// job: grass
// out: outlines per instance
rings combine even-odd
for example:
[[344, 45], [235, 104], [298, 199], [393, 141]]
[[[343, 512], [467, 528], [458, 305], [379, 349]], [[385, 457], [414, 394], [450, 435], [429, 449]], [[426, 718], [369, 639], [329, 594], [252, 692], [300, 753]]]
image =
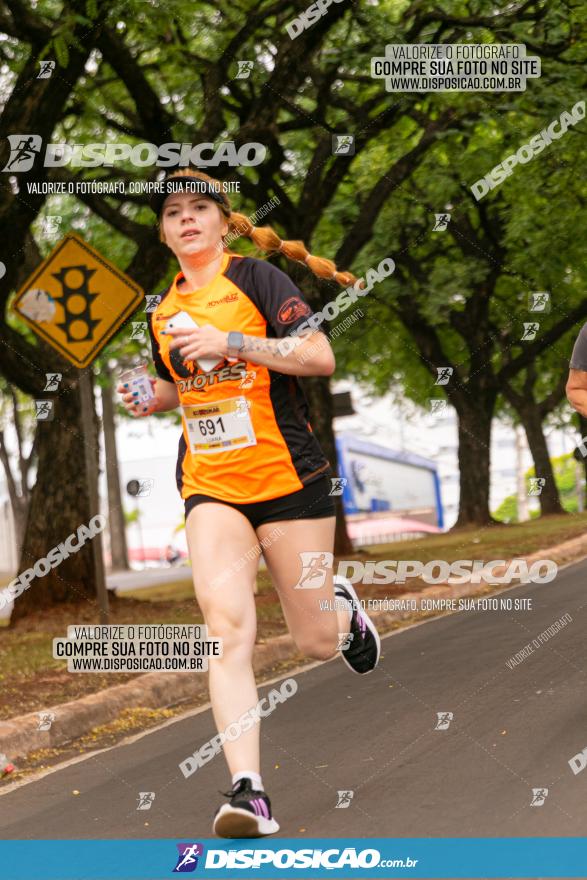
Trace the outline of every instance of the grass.
[[[95, 604], [63, 605], [31, 614], [12, 627], [0, 630], [0, 718], [8, 718], [70, 700], [134, 678], [130, 673], [87, 674], [68, 674], [65, 662], [52, 659], [52, 638], [65, 636], [67, 624], [99, 623]], [[504, 525], [500, 524], [366, 548], [352, 557], [365, 560], [404, 559], [432, 560], [481, 559], [487, 560], [523, 556], [583, 535], [587, 528], [587, 513], [545, 517], [524, 524]], [[112, 598], [110, 623], [115, 624], [144, 623], [202, 623], [203, 619], [194, 598], [192, 585], [185, 579], [147, 589], [128, 591]], [[258, 578], [258, 592], [255, 598], [258, 622], [258, 639], [263, 640], [287, 631], [277, 596], [266, 570], [260, 570]], [[427, 586], [412, 578], [407, 584], [359, 585], [359, 592], [363, 598], [389, 598]]]
[[412, 559], [415, 546], [418, 550], [417, 558], [423, 562], [435, 559], [453, 560], [463, 558], [504, 559], [523, 556], [583, 535], [587, 528], [587, 511], [581, 514], [548, 516], [517, 524], [494, 524], [483, 527], [470, 527], [445, 534], [433, 535], [419, 540], [377, 545], [377, 556], [381, 558], [402, 559]]

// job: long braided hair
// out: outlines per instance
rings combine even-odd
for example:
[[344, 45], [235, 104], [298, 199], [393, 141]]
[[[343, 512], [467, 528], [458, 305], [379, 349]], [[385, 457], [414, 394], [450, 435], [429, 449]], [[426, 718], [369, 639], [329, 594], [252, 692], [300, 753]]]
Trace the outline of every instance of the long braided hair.
[[[358, 280], [352, 273], [339, 271], [333, 261], [310, 254], [302, 240], [282, 240], [271, 226], [255, 227], [248, 216], [232, 211], [229, 199], [223, 191], [221, 182], [200, 171], [187, 167], [172, 171], [165, 179], [188, 176], [205, 181], [213, 187], [222, 199], [222, 203], [217, 202], [219, 208], [227, 219], [229, 231], [227, 236], [231, 241], [241, 236], [249, 237], [260, 251], [267, 253], [281, 253], [292, 261], [305, 264], [319, 279], [334, 280], [344, 287], [355, 284]], [[161, 241], [165, 242], [164, 234], [160, 214], [159, 219], [159, 236]]]

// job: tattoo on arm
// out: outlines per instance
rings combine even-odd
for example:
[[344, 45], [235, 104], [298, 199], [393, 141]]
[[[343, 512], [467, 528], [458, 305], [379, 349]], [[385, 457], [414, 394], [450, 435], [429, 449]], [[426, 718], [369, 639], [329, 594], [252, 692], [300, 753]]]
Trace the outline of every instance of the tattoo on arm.
[[[282, 340], [274, 338], [268, 338], [244, 335], [244, 346], [241, 350], [242, 354], [249, 352], [266, 352], [274, 355], [278, 357], [286, 357], [289, 351], [284, 352], [283, 347], [279, 347]], [[313, 333], [306, 330], [297, 334], [299, 344]]]
[[241, 354], [248, 352], [267, 352], [279, 356], [282, 354], [276, 345], [280, 340], [261, 337], [248, 336], [244, 335], [244, 345], [241, 350]]

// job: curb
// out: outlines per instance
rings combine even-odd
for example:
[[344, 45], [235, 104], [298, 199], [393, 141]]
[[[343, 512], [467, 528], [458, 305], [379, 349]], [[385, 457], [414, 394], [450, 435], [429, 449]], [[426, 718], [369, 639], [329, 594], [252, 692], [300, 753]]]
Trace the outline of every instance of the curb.
[[[168, 708], [207, 693], [207, 679], [184, 672], [168, 673], [153, 672], [141, 675], [127, 683], [111, 687], [79, 699], [56, 705], [42, 711], [54, 713], [55, 719], [48, 730], [39, 730], [39, 712], [32, 712], [0, 723], [0, 753], [6, 754], [11, 761], [16, 761], [37, 750], [62, 746], [84, 735], [94, 728], [116, 719], [124, 709], [143, 707], [152, 708]], [[256, 644], [253, 665], [256, 675], [262, 674], [278, 661], [296, 660], [299, 665], [317, 663], [314, 659], [304, 657], [298, 650], [291, 636], [287, 633]], [[456, 599], [485, 592], [490, 583], [482, 582], [432, 586], [416, 592], [405, 593], [395, 599], [408, 601], [425, 599]], [[579, 561], [587, 555], [587, 536], [582, 536], [524, 557], [529, 567], [533, 562], [546, 558], [566, 564]], [[414, 616], [414, 611], [375, 611], [368, 613], [374, 622], [387, 626]], [[520, 583], [499, 585], [492, 593], [510, 589]], [[495, 571], [496, 577], [504, 573], [510, 562]], [[428, 616], [439, 616], [439, 612], [431, 611]]]
[[[0, 753], [6, 754], [14, 762], [37, 750], [62, 746], [82, 736], [94, 728], [114, 720], [126, 709], [142, 707], [151, 708], [164, 708], [176, 705], [207, 692], [207, 678], [187, 672], [164, 673], [153, 672], [138, 676], [130, 682], [114, 686], [76, 700], [58, 704], [42, 711], [54, 713], [55, 718], [48, 730], [39, 730], [39, 712], [32, 712], [0, 723]], [[254, 670], [258, 674], [275, 662], [301, 656], [290, 635], [281, 635], [257, 645], [255, 651]]]

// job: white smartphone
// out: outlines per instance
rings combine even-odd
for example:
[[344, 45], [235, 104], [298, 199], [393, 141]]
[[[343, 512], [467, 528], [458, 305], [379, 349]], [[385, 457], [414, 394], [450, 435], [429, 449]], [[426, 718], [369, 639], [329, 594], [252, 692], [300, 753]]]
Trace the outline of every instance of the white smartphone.
[[[186, 311], [180, 311], [169, 319], [166, 324], [166, 329], [186, 329], [199, 326]], [[203, 371], [208, 372], [212, 370], [220, 361], [224, 359], [221, 355], [215, 358], [200, 358], [196, 361], [198, 365]]]

